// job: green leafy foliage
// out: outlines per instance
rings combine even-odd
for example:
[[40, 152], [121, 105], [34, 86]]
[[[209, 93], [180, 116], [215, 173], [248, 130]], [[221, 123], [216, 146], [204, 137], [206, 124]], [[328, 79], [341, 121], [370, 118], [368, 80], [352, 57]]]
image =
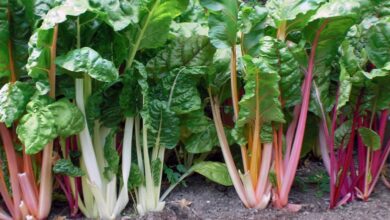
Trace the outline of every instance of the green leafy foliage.
[[384, 20], [374, 25], [369, 29], [367, 39], [368, 37], [367, 47], [366, 52], [367, 50], [368, 59], [369, 57], [370, 61], [374, 63], [376, 67], [380, 68], [385, 66], [386, 63], [389, 62], [390, 58], [390, 51], [386, 49], [390, 47], [390, 27], [389, 20], [384, 19]]
[[212, 58], [215, 51], [213, 47], [210, 43], [207, 36], [194, 35], [190, 37], [179, 37], [175, 39], [172, 43], [162, 50], [160, 50], [156, 57], [155, 57], [148, 62], [147, 67], [148, 72], [156, 73], [167, 72], [172, 70], [176, 68], [187, 67], [204, 66], [209, 66], [212, 62]]
[[153, 182], [155, 186], [159, 186], [160, 185], [161, 177], [161, 171], [163, 167], [163, 165], [162, 161], [158, 158], [154, 160], [151, 163], [152, 172]]
[[104, 148], [104, 157], [107, 163], [107, 164], [104, 169], [104, 174], [105, 178], [109, 180], [118, 173], [119, 167], [119, 163], [120, 159], [119, 155], [115, 146], [116, 130], [112, 129], [108, 134], [105, 139]]
[[16, 83], [8, 83], [3, 86], [0, 91], [0, 121], [5, 123], [7, 127], [10, 127], [14, 121], [20, 118], [25, 111], [26, 106], [29, 101], [34, 93], [34, 89], [31, 84], [21, 82], [17, 81]]
[[272, 58], [278, 56], [278, 49], [275, 45], [278, 43], [272, 38], [266, 37], [261, 40], [261, 49], [262, 53], [259, 57], [253, 58], [247, 56], [243, 58], [246, 66], [245, 84], [244, 88], [246, 92], [239, 102], [240, 108], [239, 116], [233, 134], [235, 138], [240, 144], [244, 144], [246, 139], [245, 136], [245, 126], [249, 123], [255, 120], [256, 114], [256, 109], [258, 108], [261, 123], [280, 122], [284, 123], [284, 116], [282, 110], [281, 104], [279, 99], [280, 93], [279, 87], [280, 77], [278, 73], [279, 68]]
[[82, 122], [83, 118], [81, 111], [67, 100], [61, 100], [54, 102], [47, 97], [41, 96], [30, 101], [27, 105], [27, 113], [20, 120], [16, 131], [20, 140], [25, 146], [25, 150], [27, 154], [34, 154], [40, 151], [53, 139], [58, 136], [64, 136], [64, 137], [79, 133], [84, 127]]
[[130, 174], [128, 184], [128, 188], [131, 190], [136, 188], [144, 184], [144, 177], [143, 177], [140, 169], [137, 164], [133, 163], [132, 162], [131, 167]]
[[97, 52], [90, 48], [86, 47], [74, 50], [70, 52], [64, 56], [57, 57], [56, 61], [57, 65], [58, 65], [65, 69], [69, 71], [80, 73], [87, 73], [93, 78], [100, 81], [105, 82], [110, 82], [115, 81], [118, 77], [118, 72], [113, 63], [110, 61], [102, 58]]
[[58, 136], [67, 137], [77, 133], [84, 128], [84, 118], [81, 112], [75, 105], [71, 103], [66, 99], [61, 99], [47, 106], [48, 110], [50, 111], [54, 118], [56, 124]]
[[[286, 0], [271, 0], [266, 2], [266, 6], [271, 16], [275, 22], [277, 27], [284, 21], [293, 21], [290, 23], [302, 23], [307, 22], [307, 16], [306, 19], [299, 19], [304, 15], [308, 13], [317, 9], [322, 3], [327, 2], [324, 0]], [[293, 24], [296, 25], [298, 24]]]
[[381, 147], [380, 138], [378, 134], [374, 131], [372, 129], [366, 128], [362, 127], [364, 128], [359, 128], [359, 133], [365, 146], [372, 149], [374, 151], [379, 150]]
[[236, 40], [238, 29], [238, 4], [236, 1], [226, 0], [200, 0], [201, 5], [209, 10], [208, 24], [210, 29], [209, 30], [209, 36], [213, 45], [217, 48], [230, 48], [236, 44]]
[[200, 174], [213, 181], [217, 183], [225, 186], [229, 186], [233, 185], [226, 166], [224, 163], [207, 161], [206, 161], [195, 164], [192, 168], [195, 172]]
[[60, 159], [59, 161], [58, 159], [53, 167], [53, 172], [57, 174], [66, 175], [72, 177], [78, 177], [83, 176], [86, 174], [81, 169], [73, 164], [72, 161], [71, 161], [67, 159]]

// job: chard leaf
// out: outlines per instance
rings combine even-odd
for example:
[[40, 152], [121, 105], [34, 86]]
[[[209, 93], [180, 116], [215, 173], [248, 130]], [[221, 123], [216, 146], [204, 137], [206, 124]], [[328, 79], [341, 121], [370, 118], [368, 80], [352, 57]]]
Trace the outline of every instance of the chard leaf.
[[65, 0], [62, 4], [51, 9], [47, 12], [43, 18], [43, 20], [42, 24], [40, 28], [45, 30], [52, 29], [57, 24], [63, 23], [66, 19], [67, 16], [78, 16], [83, 13], [87, 11], [88, 7], [88, 1], [86, 0]]
[[348, 41], [344, 41], [341, 46], [341, 58], [339, 62], [340, 64], [340, 72], [339, 83], [340, 81], [339, 89], [339, 93], [337, 109], [340, 109], [346, 105], [346, 104], [349, 100], [353, 84], [353, 78], [356, 73], [361, 70], [360, 66], [359, 65], [359, 60], [354, 53], [354, 48], [350, 45]]
[[112, 129], [106, 137], [105, 139], [104, 150], [104, 157], [108, 165], [104, 167], [104, 175], [107, 180], [110, 180], [113, 176], [117, 174], [119, 169], [119, 164], [120, 158], [118, 153], [116, 149], [115, 143], [116, 133], [116, 129]]
[[211, 151], [213, 147], [218, 145], [219, 144], [216, 131], [215, 126], [213, 123], [209, 122], [205, 129], [199, 132], [192, 134], [189, 138], [184, 140], [185, 148], [187, 152], [195, 154], [198, 153], [203, 153]]
[[18, 137], [25, 146], [25, 150], [26, 154], [33, 154], [37, 153], [43, 149], [49, 142], [57, 136], [57, 131], [55, 117], [49, 109], [45, 108], [45, 104], [40, 100], [33, 100], [28, 104], [27, 111], [28, 113], [23, 116], [20, 120], [16, 130]]
[[280, 80], [278, 63], [273, 58], [277, 60], [278, 52], [277, 41], [270, 37], [265, 37], [260, 41], [262, 54], [260, 56], [255, 58], [248, 56], [244, 57], [245, 67], [246, 65], [245, 86], [244, 85], [245, 93], [239, 102], [240, 110], [235, 129], [233, 133], [236, 139], [240, 144], [244, 144], [245, 138], [241, 138], [238, 136], [245, 135], [246, 125], [254, 121], [256, 117], [256, 108], [260, 109], [259, 110], [260, 119], [261, 123], [284, 122], [284, 117], [279, 99], [280, 93], [279, 86]]
[[241, 30], [243, 34], [241, 36], [242, 54], [248, 54], [252, 56], [256, 56], [259, 52], [259, 40], [264, 36], [265, 32], [266, 24], [265, 25], [268, 12], [267, 9], [256, 4], [252, 5], [245, 4], [241, 4], [240, 10], [238, 16]]
[[390, 26], [389, 21], [383, 20], [385, 21], [380, 22], [375, 25], [374, 25], [369, 29], [367, 38], [368, 38], [366, 49], [369, 60], [378, 68], [380, 68], [384, 67], [386, 63], [390, 61], [390, 52], [388, 48], [390, 48]]
[[352, 122], [353, 121], [349, 120], [340, 125], [335, 131], [335, 136], [334, 138], [335, 142], [335, 146], [336, 148], [343, 147], [342, 144], [344, 144], [345, 145], [349, 140], [352, 127]]
[[[321, 28], [321, 26], [324, 26], [320, 34], [316, 50], [315, 59], [314, 78], [317, 89], [312, 91], [312, 97], [316, 97], [319, 96], [322, 107], [326, 112], [330, 111], [334, 102], [333, 98], [334, 96], [329, 92], [333, 90], [330, 87], [330, 70], [331, 64], [337, 54], [339, 47], [345, 38], [347, 33], [351, 26], [359, 22], [363, 11], [367, 9], [370, 3], [366, 0], [360, 0], [356, 1], [348, 0], [334, 0], [322, 5], [310, 19], [309, 23], [303, 31], [304, 36], [309, 42], [313, 42], [314, 37]], [[318, 102], [314, 101], [310, 103], [310, 110], [317, 115], [321, 114], [318, 106]]]
[[68, 176], [73, 177], [80, 177], [85, 175], [84, 171], [82, 170], [78, 167], [73, 164], [70, 160], [66, 159], [60, 159], [59, 161], [58, 159], [53, 167], [53, 171], [54, 173]]
[[217, 48], [229, 48], [236, 45], [236, 37], [238, 30], [238, 6], [237, 1], [225, 0], [200, 0], [200, 4], [204, 7], [208, 9], [210, 12], [208, 20], [209, 28], [209, 36], [213, 45]]
[[177, 114], [184, 114], [201, 108], [201, 101], [199, 93], [196, 86], [201, 74], [203, 75], [207, 69], [203, 68], [199, 68], [195, 67], [193, 68], [176, 69], [172, 71], [165, 77], [161, 78], [163, 87], [167, 98], [169, 108]]
[[138, 23], [138, 20], [140, 5], [142, 1], [136, 0], [123, 1], [119, 0], [89, 0], [89, 10], [95, 13], [103, 20], [111, 26], [112, 26], [115, 31], [121, 30], [125, 28], [130, 24]]
[[169, 29], [172, 19], [181, 14], [181, 12], [185, 10], [188, 4], [188, 0], [152, 0], [148, 1], [141, 1], [140, 9], [138, 17], [138, 23], [134, 25], [130, 25], [126, 30], [125, 34], [128, 41], [123, 43], [130, 44], [125, 47], [129, 48], [127, 56], [127, 65], [128, 67], [132, 65], [136, 54], [138, 50], [150, 48], [156, 48], [162, 46], [166, 41], [168, 37]]
[[151, 162], [152, 174], [154, 186], [160, 186], [161, 182], [160, 184], [161, 179], [162, 165], [163, 165], [160, 159], [158, 158]]
[[179, 120], [175, 113], [169, 110], [167, 102], [156, 100], [152, 100], [144, 110], [143, 109], [142, 116], [146, 120], [148, 127], [148, 142], [149, 146], [160, 146], [169, 149], [171, 149], [175, 147], [179, 139], [180, 130], [179, 129]]
[[225, 186], [229, 186], [233, 185], [233, 184], [226, 166], [224, 163], [207, 161], [206, 161], [195, 164], [192, 168], [195, 172], [200, 174], [213, 181], [217, 183]]
[[143, 99], [142, 94], [142, 84], [146, 85], [146, 74], [142, 74], [137, 68], [133, 68], [133, 69], [126, 71], [122, 80], [123, 87], [120, 94], [119, 99], [119, 104], [123, 112], [126, 117], [133, 117], [141, 111]]
[[30, 100], [34, 93], [34, 89], [30, 84], [17, 81], [18, 82], [12, 83], [8, 83], [3, 86], [0, 91], [0, 121], [5, 123], [7, 127], [10, 127], [14, 121], [20, 118], [24, 112], [27, 104]]
[[47, 106], [47, 107], [51, 112], [55, 120], [58, 131], [58, 135], [62, 137], [67, 137], [78, 133], [82, 131], [84, 127], [84, 118], [82, 112], [75, 105], [71, 103], [66, 99], [62, 99], [58, 101]]
[[363, 128], [359, 128], [359, 133], [365, 146], [372, 149], [374, 151], [379, 150], [381, 147], [380, 138], [378, 134], [374, 131], [372, 129], [361, 127]]
[[118, 72], [116, 68], [112, 62], [108, 60], [102, 58], [97, 52], [90, 48], [86, 47], [80, 49], [76, 49], [63, 56], [57, 57], [56, 61], [57, 65], [58, 65], [67, 70], [80, 73], [85, 72], [89, 74], [93, 78], [100, 81], [105, 82], [111, 82], [115, 81], [118, 77]]
[[142, 174], [140, 169], [136, 163], [132, 163], [131, 165], [130, 174], [128, 182], [128, 186], [129, 190], [135, 189], [136, 188], [140, 186], [144, 183], [144, 178]]
[[207, 66], [211, 64], [212, 60], [215, 50], [213, 46], [211, 45], [207, 36], [194, 35], [188, 38], [186, 37], [179, 37], [165, 48], [158, 53], [157, 56], [150, 60], [146, 66], [148, 71], [154, 73], [168, 72], [176, 68], [184, 67]]
[[322, 3], [326, 2], [326, 0], [270, 0], [266, 2], [266, 6], [269, 11], [269, 13], [275, 22], [277, 27], [284, 21], [291, 21], [291, 24], [298, 25], [295, 23], [304, 23], [309, 19], [297, 19], [302, 17], [306, 14], [310, 14], [309, 12], [316, 10]]
[[8, 19], [8, 14], [10, 13], [8, 9], [8, 1], [0, 1], [0, 40], [1, 38], [0, 45], [0, 78], [6, 77], [10, 77], [11, 73], [10, 67], [10, 63], [12, 58], [9, 55], [9, 50], [8, 46], [10, 39], [10, 23]]

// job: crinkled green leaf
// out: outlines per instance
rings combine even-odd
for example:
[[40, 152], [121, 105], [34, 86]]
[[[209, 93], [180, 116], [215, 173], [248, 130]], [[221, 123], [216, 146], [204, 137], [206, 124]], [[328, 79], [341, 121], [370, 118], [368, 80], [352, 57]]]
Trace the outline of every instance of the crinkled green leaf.
[[238, 30], [238, 5], [237, 1], [227, 0], [200, 0], [200, 4], [204, 7], [208, 9], [210, 12], [208, 20], [209, 28], [209, 36], [213, 45], [217, 48], [230, 48], [236, 44], [236, 37]]
[[368, 37], [367, 35], [368, 40], [366, 48], [367, 54], [371, 62], [375, 64], [377, 68], [381, 68], [385, 66], [386, 63], [390, 61], [390, 50], [387, 48], [390, 48], [390, 24], [388, 20], [386, 22], [386, 20], [382, 22], [380, 22], [370, 28], [368, 32]]
[[87, 11], [88, 7], [88, 1], [86, 0], [65, 0], [62, 4], [51, 9], [44, 15], [42, 24], [40, 28], [45, 30], [54, 28], [55, 25], [64, 22], [67, 18], [67, 16], [77, 16]]
[[138, 22], [139, 11], [140, 7], [142, 1], [138, 0], [130, 0], [126, 1], [116, 0], [88, 0], [89, 4], [89, 9], [98, 15], [103, 20], [113, 27], [116, 32], [125, 28], [130, 24], [133, 24]]
[[33, 154], [37, 153], [43, 149], [47, 144], [57, 136], [57, 131], [55, 118], [51, 111], [45, 107], [44, 103], [39, 100], [33, 100], [27, 105], [29, 106], [27, 109], [28, 113], [23, 116], [20, 120], [18, 126], [16, 130], [18, 137], [25, 146], [25, 152], [28, 154]]
[[212, 60], [215, 50], [213, 46], [211, 45], [207, 36], [194, 35], [188, 38], [186, 37], [179, 37], [170, 44], [165, 48], [158, 53], [157, 56], [150, 60], [146, 66], [148, 71], [155, 73], [166, 72], [178, 68], [186, 66], [188, 67], [201, 66], [207, 66], [211, 64]]
[[104, 175], [107, 180], [110, 180], [113, 176], [117, 174], [119, 169], [119, 164], [120, 158], [118, 153], [116, 149], [115, 141], [116, 135], [116, 129], [112, 129], [106, 137], [105, 139], [104, 150], [104, 157], [107, 163], [107, 164], [104, 168]]
[[259, 52], [259, 42], [260, 38], [264, 36], [266, 26], [265, 22], [267, 17], [268, 12], [266, 8], [258, 5], [255, 2], [255, 5], [241, 4], [240, 10], [238, 16], [239, 20], [240, 28], [243, 34], [241, 36], [242, 54], [248, 54], [252, 56], [256, 56]]
[[154, 186], [160, 186], [161, 177], [161, 173], [162, 167], [163, 166], [162, 161], [158, 158], [151, 162], [152, 174]]
[[9, 14], [8, 5], [8, 1], [0, 1], [0, 40], [1, 38], [0, 45], [0, 78], [5, 77], [10, 77], [11, 73], [10, 68], [10, 64], [11, 58], [9, 55], [9, 50], [8, 46], [10, 39], [10, 32], [9, 28], [10, 26], [8, 18], [8, 12]]
[[203, 153], [211, 151], [213, 147], [218, 145], [219, 144], [216, 131], [215, 126], [213, 123], [209, 122], [208, 126], [202, 131], [194, 133], [188, 138], [184, 140], [185, 148], [187, 152], [192, 153]]
[[84, 117], [82, 113], [77, 106], [71, 103], [66, 99], [62, 99], [55, 102], [47, 106], [47, 107], [52, 113], [55, 120], [58, 131], [58, 135], [63, 137], [67, 137], [81, 132], [84, 127]]
[[151, 100], [149, 104], [144, 107], [148, 108], [143, 110], [142, 115], [148, 126], [148, 145], [153, 147], [157, 145], [163, 147], [170, 149], [175, 147], [179, 139], [179, 132], [180, 134], [179, 125], [179, 120], [175, 113], [169, 110], [167, 103], [163, 101], [155, 100]]
[[343, 147], [349, 142], [352, 126], [352, 121], [350, 120], [343, 122], [335, 131], [334, 137], [335, 145], [336, 148]]
[[134, 189], [140, 186], [144, 183], [144, 178], [142, 174], [140, 169], [136, 163], [132, 163], [131, 165], [130, 174], [128, 182], [128, 188], [131, 189], [129, 190]]
[[206, 161], [195, 164], [192, 168], [195, 172], [200, 174], [213, 181], [217, 183], [225, 186], [229, 186], [233, 185], [233, 184], [226, 166], [224, 163], [207, 161]]
[[60, 159], [59, 161], [58, 159], [53, 167], [53, 171], [54, 173], [68, 176], [73, 177], [77, 177], [84, 176], [85, 174], [83, 170], [73, 164], [71, 160], [65, 159]]
[[110, 82], [115, 81], [118, 77], [118, 72], [116, 68], [112, 62], [108, 60], [102, 58], [97, 52], [90, 48], [86, 47], [80, 49], [76, 49], [63, 56], [57, 57], [56, 61], [57, 65], [58, 65], [67, 70], [74, 72], [84, 72], [89, 74], [93, 78], [100, 81], [106, 82]]
[[5, 123], [7, 127], [10, 127], [14, 121], [20, 118], [25, 111], [26, 106], [35, 92], [33, 87], [30, 84], [17, 81], [18, 82], [12, 83], [8, 83], [3, 86], [0, 91], [0, 121]]
[[176, 17], [185, 10], [188, 4], [188, 0], [152, 0], [148, 1], [141, 1], [140, 10], [139, 12], [138, 23], [134, 25], [130, 25], [126, 30], [126, 35], [128, 39], [129, 45], [126, 47], [129, 47], [128, 54], [128, 65], [131, 65], [134, 60], [136, 54], [138, 50], [149, 48], [156, 48], [163, 45], [166, 41], [168, 37], [169, 29], [172, 19]]
[[279, 51], [276, 40], [270, 37], [265, 37], [260, 41], [262, 54], [260, 53], [259, 57], [253, 58], [249, 56], [244, 57], [245, 66], [246, 68], [245, 83], [244, 90], [245, 88], [245, 93], [239, 102], [240, 109], [238, 118], [236, 122], [236, 126], [234, 130], [233, 135], [240, 144], [244, 144], [246, 142], [245, 131], [247, 124], [255, 121], [256, 115], [256, 109], [258, 108], [260, 119], [260, 123], [284, 122], [284, 117], [281, 104], [279, 99], [280, 93], [279, 82], [280, 84], [280, 77], [278, 72], [280, 69], [277, 59], [279, 54]]
[[[331, 94], [332, 88], [330, 88], [330, 76], [331, 64], [335, 57], [341, 44], [345, 38], [347, 33], [351, 26], [358, 22], [361, 18], [362, 13], [368, 8], [369, 4], [368, 0], [360, 0], [356, 1], [348, 0], [344, 1], [338, 0], [334, 0], [322, 5], [311, 18], [310, 22], [304, 30], [304, 36], [308, 41], [313, 43], [313, 40], [318, 31], [323, 27], [318, 40], [315, 57], [314, 77], [316, 89], [312, 90], [312, 97], [320, 97], [322, 107], [326, 112], [331, 110], [334, 101], [333, 99], [334, 95]], [[310, 110], [316, 114], [321, 116], [317, 101], [313, 102], [310, 102]]]
[[379, 150], [381, 147], [380, 138], [378, 134], [374, 131], [372, 129], [361, 127], [363, 128], [359, 128], [359, 133], [365, 146], [372, 149], [374, 151]]

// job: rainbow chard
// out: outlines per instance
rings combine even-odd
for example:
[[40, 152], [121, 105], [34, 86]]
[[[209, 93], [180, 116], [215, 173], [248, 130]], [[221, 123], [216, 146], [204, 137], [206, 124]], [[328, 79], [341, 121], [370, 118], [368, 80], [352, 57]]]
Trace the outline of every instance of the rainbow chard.
[[[372, 34], [363, 34], [369, 39], [361, 39], [362, 32], [367, 33], [367, 24], [371, 26], [370, 22], [363, 21], [361, 25], [354, 25], [360, 22], [362, 12], [368, 9], [369, 3], [364, 1], [347, 3], [349, 10], [345, 10], [342, 14], [329, 20], [329, 26], [339, 24], [337, 30], [341, 31], [336, 39], [334, 46], [327, 45], [325, 49], [319, 50], [318, 54], [325, 54], [325, 59], [328, 67], [319, 62], [320, 72], [328, 74], [318, 74], [313, 91], [313, 112], [321, 118], [320, 129], [320, 145], [325, 166], [330, 176], [331, 193], [330, 198], [330, 209], [352, 200], [357, 197], [366, 200], [378, 180], [380, 171], [388, 154], [387, 145], [383, 143], [380, 133], [384, 133], [389, 102], [383, 95], [387, 88], [381, 87], [379, 81], [386, 82], [387, 70], [385, 63], [381, 62], [370, 55], [368, 61], [365, 53], [376, 53], [383, 50], [369, 44], [379, 35], [383, 38], [383, 33], [380, 22], [371, 28]], [[339, 74], [339, 81], [333, 104], [329, 97], [334, 96], [330, 92], [331, 82], [330, 78], [332, 74]], [[342, 41], [340, 50], [341, 57], [339, 62], [340, 70], [329, 68], [333, 61], [326, 58], [335, 56]], [[377, 63], [379, 68], [371, 70], [367, 68], [367, 62]], [[357, 145], [358, 156], [357, 167], [355, 167], [353, 151]], [[346, 40], [345, 37], [351, 25], [356, 32], [351, 31]], [[368, 42], [367, 46], [361, 45], [358, 39]], [[338, 8], [346, 7], [346, 3], [339, 3]], [[336, 26], [332, 30], [332, 36], [336, 35]], [[362, 46], [367, 48], [362, 50]]]

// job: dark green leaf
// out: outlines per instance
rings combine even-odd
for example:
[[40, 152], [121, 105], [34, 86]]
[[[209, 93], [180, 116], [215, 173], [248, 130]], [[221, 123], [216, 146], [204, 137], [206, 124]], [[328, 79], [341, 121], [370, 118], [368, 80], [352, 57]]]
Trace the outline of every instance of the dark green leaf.
[[116, 130], [112, 129], [108, 134], [105, 139], [104, 150], [104, 157], [107, 162], [107, 166], [104, 167], [104, 175], [106, 179], [111, 180], [112, 176], [117, 174], [119, 169], [119, 164], [120, 158], [118, 153], [116, 149], [116, 145], [115, 141], [116, 135]]
[[389, 20], [385, 20], [381, 22], [380, 22], [373, 26], [369, 29], [367, 38], [368, 38], [367, 46], [366, 48], [367, 54], [371, 62], [375, 64], [377, 68], [382, 68], [386, 63], [390, 61], [390, 24]]
[[53, 167], [53, 171], [54, 173], [68, 176], [73, 177], [78, 177], [83, 176], [86, 174], [80, 168], [75, 166], [70, 160], [64, 159], [60, 159], [59, 161], [58, 159]]
[[158, 186], [162, 183], [160, 183], [161, 177], [162, 165], [163, 165], [160, 159], [158, 158], [151, 162], [152, 174], [154, 186]]
[[0, 91], [0, 121], [4, 122], [8, 128], [10, 127], [14, 121], [20, 118], [24, 112], [27, 104], [31, 98], [35, 91], [31, 84], [23, 83], [18, 81], [15, 83], [8, 83], [4, 85]]

